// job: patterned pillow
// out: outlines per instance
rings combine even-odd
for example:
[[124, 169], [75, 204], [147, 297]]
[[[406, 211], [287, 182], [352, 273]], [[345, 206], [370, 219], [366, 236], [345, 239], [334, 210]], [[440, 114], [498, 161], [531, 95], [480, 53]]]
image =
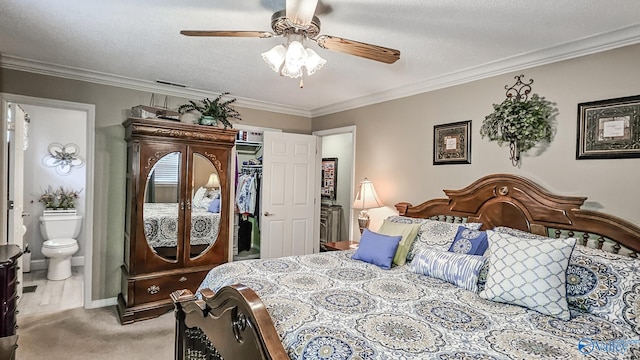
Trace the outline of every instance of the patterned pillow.
[[205, 198], [206, 194], [206, 188], [202, 187], [200, 187], [196, 192], [193, 197], [192, 202], [192, 207], [196, 208], [201, 207], [202, 207], [202, 200]]
[[574, 250], [566, 273], [567, 285], [567, 298], [570, 309], [574, 312], [587, 312], [626, 327], [640, 335], [640, 260], [625, 256], [577, 245]]
[[[571, 313], [587, 312], [606, 319], [624, 325], [640, 335], [640, 314], [640, 297], [640, 260], [576, 244], [566, 271], [567, 291], [567, 299]], [[522, 238], [552, 240], [551, 238], [506, 227], [495, 227], [494, 231], [508, 233]], [[483, 287], [481, 270], [479, 288]]]
[[463, 226], [467, 228], [477, 230], [483, 225], [480, 223], [451, 223], [421, 218], [414, 218], [402, 216], [390, 216], [386, 219], [391, 222], [413, 224], [421, 224], [416, 240], [412, 244], [406, 259], [410, 262], [418, 250], [425, 248], [434, 248], [445, 251], [449, 248], [455, 237], [459, 226]]
[[459, 226], [458, 230], [453, 242], [448, 250], [449, 251], [463, 254], [474, 255], [478, 255], [482, 256], [485, 252], [488, 246], [487, 235], [485, 231], [475, 230], [469, 229], [462, 226]]
[[394, 265], [403, 266], [406, 262], [406, 258], [411, 246], [415, 239], [420, 228], [420, 224], [393, 223], [386, 218], [377, 232], [386, 235], [399, 235], [403, 237], [399, 244], [393, 260]]
[[487, 258], [480, 256], [462, 254], [431, 249], [423, 249], [417, 252], [411, 263], [409, 270], [413, 272], [437, 278], [446, 281], [464, 289], [477, 293], [477, 288], [479, 272]]
[[484, 290], [479, 293], [480, 297], [494, 301], [518, 305], [526, 307], [544, 314], [554, 316], [563, 320], [570, 320], [570, 315], [566, 295], [566, 272], [571, 254], [576, 242], [574, 238], [548, 240], [524, 239], [506, 234], [487, 230], [490, 252], [488, 273]]

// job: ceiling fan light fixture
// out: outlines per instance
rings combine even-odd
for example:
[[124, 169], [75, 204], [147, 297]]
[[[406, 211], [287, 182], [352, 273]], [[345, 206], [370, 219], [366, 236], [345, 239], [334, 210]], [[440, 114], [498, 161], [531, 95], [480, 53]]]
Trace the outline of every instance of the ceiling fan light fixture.
[[322, 58], [313, 50], [309, 48], [305, 48], [301, 41], [294, 40], [289, 42], [288, 46], [278, 45], [268, 51], [261, 54], [265, 62], [269, 65], [271, 69], [280, 74], [292, 78], [298, 78], [303, 76], [303, 67], [306, 68], [307, 75], [312, 75], [326, 63], [326, 60]]
[[282, 66], [285, 60], [286, 48], [281, 44], [274, 47], [270, 50], [261, 54], [265, 62], [269, 65], [271, 69], [277, 73], [279, 73]]

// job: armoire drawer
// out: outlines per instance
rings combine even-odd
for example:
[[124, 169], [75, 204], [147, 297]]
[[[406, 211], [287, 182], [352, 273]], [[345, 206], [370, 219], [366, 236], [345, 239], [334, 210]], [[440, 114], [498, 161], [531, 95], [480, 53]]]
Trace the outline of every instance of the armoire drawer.
[[198, 272], [169, 275], [153, 278], [138, 280], [134, 280], [134, 304], [139, 304], [156, 301], [166, 300], [170, 299], [171, 292], [182, 289], [188, 289], [195, 292], [202, 281], [208, 272], [208, 270]]

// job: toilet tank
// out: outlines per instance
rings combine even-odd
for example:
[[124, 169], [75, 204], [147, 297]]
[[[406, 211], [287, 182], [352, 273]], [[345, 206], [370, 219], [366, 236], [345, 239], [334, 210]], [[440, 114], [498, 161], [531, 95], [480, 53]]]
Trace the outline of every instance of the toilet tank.
[[76, 215], [72, 216], [64, 215], [56, 215], [52, 216], [43, 216], [39, 217], [41, 234], [45, 240], [65, 238], [69, 238], [76, 239], [80, 232], [82, 220], [82, 216]]

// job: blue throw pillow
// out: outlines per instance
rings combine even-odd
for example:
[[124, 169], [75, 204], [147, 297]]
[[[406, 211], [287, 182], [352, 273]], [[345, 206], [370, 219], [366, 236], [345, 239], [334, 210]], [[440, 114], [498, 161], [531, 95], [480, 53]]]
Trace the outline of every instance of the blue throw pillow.
[[453, 242], [447, 251], [463, 254], [474, 255], [483, 255], [488, 247], [487, 233], [484, 231], [475, 230], [460, 226], [456, 234]]
[[216, 198], [216, 199], [211, 200], [210, 205], [209, 203], [208, 211], [214, 213], [219, 213], [220, 211], [220, 198]]
[[395, 254], [402, 236], [390, 236], [376, 233], [367, 229], [364, 229], [360, 240], [358, 249], [352, 257], [352, 259], [359, 260], [373, 264], [374, 264], [384, 269], [390, 269]]
[[474, 292], [478, 291], [479, 272], [485, 263], [486, 258], [481, 256], [461, 254], [450, 252], [440, 251], [436, 249], [424, 249], [417, 252], [410, 265], [409, 270], [416, 273], [440, 279], [446, 281], [464, 289]]

